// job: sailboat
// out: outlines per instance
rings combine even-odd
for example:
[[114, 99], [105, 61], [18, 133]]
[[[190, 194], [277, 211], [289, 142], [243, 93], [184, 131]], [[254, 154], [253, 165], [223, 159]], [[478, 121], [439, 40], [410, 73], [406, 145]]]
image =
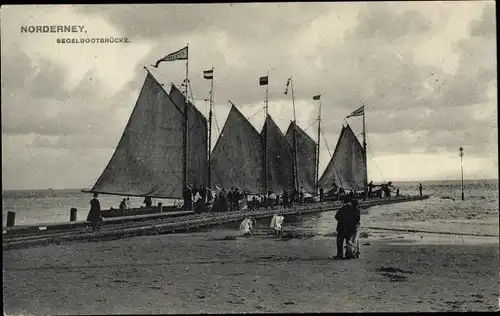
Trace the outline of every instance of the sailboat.
[[334, 186], [349, 191], [361, 191], [365, 190], [367, 180], [365, 171], [367, 167], [365, 161], [363, 148], [350, 126], [347, 125], [342, 127], [338, 141], [333, 154], [319, 181], [319, 186], [325, 188], [331, 188]]
[[[114, 195], [138, 197], [146, 197], [166, 199], [183, 199], [183, 188], [189, 185], [198, 186], [206, 183], [208, 175], [207, 160], [208, 146], [207, 135], [208, 131], [207, 120], [204, 116], [187, 97], [187, 77], [184, 83], [185, 89], [185, 96], [173, 83], [169, 94], [148, 69], [144, 67], [146, 71], [146, 77], [131, 115], [115, 151], [106, 167], [92, 188], [86, 192]], [[186, 59], [177, 52], [170, 54], [161, 60], [187, 59], [187, 46], [185, 52]], [[146, 210], [142, 212], [131, 212], [137, 214], [157, 212], [156, 207], [154, 211]], [[112, 212], [104, 212], [103, 216], [118, 216]], [[168, 207], [163, 210], [174, 209], [176, 207]], [[177, 59], [172, 59], [172, 54]]]
[[297, 180], [297, 187], [304, 190], [306, 192], [311, 194], [316, 192], [316, 173], [315, 166], [317, 150], [317, 143], [299, 126], [295, 122], [291, 122], [285, 134], [285, 136], [289, 142], [293, 146], [294, 142], [293, 138], [294, 128], [295, 130], [295, 136], [297, 163], [297, 170], [296, 174]]
[[212, 152], [212, 158], [211, 162], [213, 183], [224, 190], [228, 190], [234, 187], [249, 195], [257, 195], [263, 192], [263, 178], [262, 168], [263, 146], [261, 135], [230, 100], [231, 106], [230, 111]]

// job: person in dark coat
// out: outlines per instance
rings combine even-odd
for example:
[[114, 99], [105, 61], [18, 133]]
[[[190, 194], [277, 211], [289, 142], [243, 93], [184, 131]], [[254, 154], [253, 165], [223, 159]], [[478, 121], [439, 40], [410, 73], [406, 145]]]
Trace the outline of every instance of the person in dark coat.
[[227, 212], [229, 209], [228, 200], [224, 195], [222, 192], [220, 192], [219, 197], [219, 212]]
[[119, 206], [119, 210], [121, 215], [124, 216], [127, 208], [127, 202], [126, 198], [123, 198], [123, 199], [120, 204]]
[[284, 190], [282, 196], [282, 202], [284, 207], [287, 208], [288, 208], [289, 203], [289, 199], [288, 192], [287, 190]]
[[152, 205], [152, 198], [148, 196], [146, 197], [145, 198], [143, 202], [147, 208], [150, 208]]
[[373, 190], [374, 184], [373, 186], [373, 181], [370, 181], [369, 185], [368, 183], [368, 198], [370, 198], [370, 200], [373, 196]]
[[233, 193], [233, 209], [235, 210], [239, 210], [239, 201], [241, 197], [238, 189], [237, 187]]
[[102, 221], [102, 217], [100, 203], [98, 199], [98, 193], [93, 193], [93, 198], [90, 202], [91, 207], [87, 217], [87, 222], [88, 220], [91, 224], [92, 230], [93, 232], [100, 229], [100, 226]]
[[186, 210], [191, 210], [192, 208], [192, 191], [189, 187], [185, 187], [183, 191], [183, 196], [184, 204], [183, 208]]
[[349, 218], [351, 207], [349, 204], [349, 199], [346, 197], [344, 197], [343, 202], [343, 206], [336, 212], [335, 218], [337, 221], [337, 239], [336, 237], [337, 254], [334, 259], [340, 259], [344, 258], [344, 251], [343, 253], [344, 246], [344, 242], [347, 238], [347, 230]]
[[320, 202], [324, 201], [323, 200], [324, 193], [324, 189], [322, 188], [320, 188], [319, 191], [320, 198]]
[[420, 183], [419, 186], [419, 191], [421, 197], [423, 195], [422, 190], [422, 183]]
[[202, 185], [200, 189], [199, 193], [204, 204], [205, 203], [208, 201], [206, 201], [207, 193], [207, 189], [205, 185]]
[[358, 236], [360, 224], [360, 218], [361, 212], [358, 206], [358, 200], [351, 200], [351, 208], [347, 214], [345, 226], [346, 244], [346, 259], [359, 258], [359, 240]]
[[227, 201], [229, 205], [229, 210], [232, 210], [233, 208], [233, 195], [234, 189], [233, 186], [227, 194]]

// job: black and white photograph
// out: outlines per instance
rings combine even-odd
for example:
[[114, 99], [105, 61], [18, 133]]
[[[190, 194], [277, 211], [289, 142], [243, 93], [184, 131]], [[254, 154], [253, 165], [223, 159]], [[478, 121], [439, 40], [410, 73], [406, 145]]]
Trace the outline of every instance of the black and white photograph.
[[219, 3], [2, 5], [1, 9], [1, 94], [3, 295], [3, 315], [227, 314], [232, 313], [447, 312], [500, 311], [499, 202], [496, 2], [492, 1], [348, 1], [344, 2], [223, 2]]

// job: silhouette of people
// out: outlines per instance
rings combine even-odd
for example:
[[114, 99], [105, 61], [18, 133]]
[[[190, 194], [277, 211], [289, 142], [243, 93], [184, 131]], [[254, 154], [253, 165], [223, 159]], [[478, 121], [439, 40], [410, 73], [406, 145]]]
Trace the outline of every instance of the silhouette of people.
[[419, 186], [419, 191], [421, 198], [423, 196], [422, 189], [422, 183], [420, 183]]
[[102, 217], [100, 203], [98, 199], [98, 193], [93, 193], [93, 198], [90, 202], [91, 207], [87, 217], [87, 221], [91, 222], [91, 227], [93, 232], [100, 229], [100, 226], [102, 221]]
[[239, 188], [235, 188], [234, 192], [233, 193], [233, 209], [235, 210], [239, 210], [239, 201], [241, 197], [240, 198], [240, 193], [238, 189]]
[[185, 187], [183, 191], [183, 196], [184, 204], [183, 208], [186, 210], [191, 210], [192, 208], [192, 192], [191, 188], [187, 187]]
[[373, 196], [373, 190], [374, 184], [373, 186], [373, 181], [369, 181], [371, 182], [368, 185], [368, 198], [372, 198]]
[[283, 202], [283, 206], [286, 208], [288, 208], [289, 204], [289, 198], [287, 190], [284, 190], [283, 193], [282, 198]]
[[127, 202], [126, 198], [123, 198], [123, 199], [120, 204], [119, 206], [119, 210], [122, 215], [124, 215], [127, 207]]
[[343, 206], [336, 212], [335, 218], [337, 221], [337, 239], [336, 237], [337, 254], [335, 257], [336, 259], [340, 259], [344, 258], [344, 254], [343, 250], [344, 246], [344, 242], [347, 238], [347, 230], [349, 218], [351, 207], [348, 203], [349, 203], [349, 199], [345, 196], [342, 201], [343, 201]]
[[358, 236], [360, 223], [360, 210], [358, 207], [358, 200], [352, 200], [345, 225], [346, 245], [346, 259], [359, 258], [359, 240]]
[[148, 206], [148, 208], [152, 206], [152, 198], [147, 196], [147, 198], [146, 196], [143, 202], [144, 203], [147, 208]]

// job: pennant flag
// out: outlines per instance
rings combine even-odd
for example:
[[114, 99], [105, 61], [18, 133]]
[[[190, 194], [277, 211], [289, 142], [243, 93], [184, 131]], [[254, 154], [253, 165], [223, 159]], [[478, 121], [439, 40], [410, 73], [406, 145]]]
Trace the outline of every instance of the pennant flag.
[[259, 80], [259, 84], [260, 86], [264, 85], [268, 85], [268, 76], [264, 76], [266, 77], [260, 77]]
[[286, 87], [284, 94], [287, 95], [289, 86], [291, 81], [291, 77], [287, 80]]
[[152, 65], [153, 67], [158, 68], [159, 64], [164, 61], [186, 60], [188, 59], [188, 45], [180, 50], [170, 54], [157, 61], [155, 65]]
[[358, 109], [354, 111], [349, 115], [346, 118], [354, 117], [363, 115], [364, 113], [364, 106], [363, 106]]
[[322, 94], [313, 96], [313, 100], [320, 100], [321, 96], [321, 95]]
[[203, 75], [204, 79], [213, 79], [213, 69], [210, 70], [204, 71], [203, 70]]

